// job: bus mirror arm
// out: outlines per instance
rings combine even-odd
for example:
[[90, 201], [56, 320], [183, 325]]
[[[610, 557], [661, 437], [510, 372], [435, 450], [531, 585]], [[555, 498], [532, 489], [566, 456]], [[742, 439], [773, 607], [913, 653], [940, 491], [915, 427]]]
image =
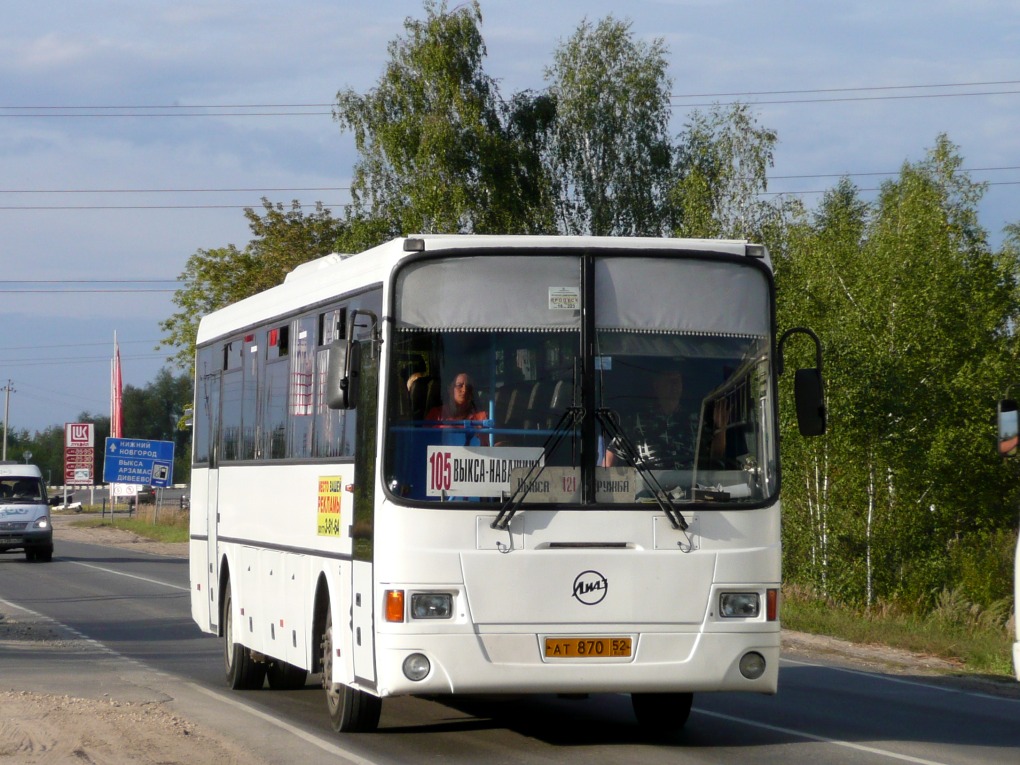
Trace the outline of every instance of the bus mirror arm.
[[364, 309], [354, 309], [351, 313], [348, 324], [346, 338], [334, 341], [330, 346], [326, 385], [326, 404], [331, 409], [355, 409], [360, 387], [362, 342], [354, 338], [358, 317], [365, 314], [370, 320], [371, 342], [372, 346], [370, 353], [374, 353], [379, 339], [378, 318], [374, 312]]
[[822, 350], [820, 340], [812, 330], [802, 327], [795, 327], [784, 332], [778, 343], [777, 355], [778, 375], [782, 375], [784, 371], [784, 344], [792, 334], [804, 334], [810, 337], [815, 344], [816, 358], [816, 368], [798, 369], [795, 374], [794, 387], [795, 403], [799, 430], [802, 436], [812, 436], [823, 435], [826, 431], [827, 412], [824, 397], [824, 385], [821, 371], [822, 365]]
[[357, 382], [360, 371], [360, 361], [359, 344], [349, 340], [337, 340], [330, 344], [326, 384], [326, 404], [331, 409], [353, 409], [357, 400], [358, 386]]

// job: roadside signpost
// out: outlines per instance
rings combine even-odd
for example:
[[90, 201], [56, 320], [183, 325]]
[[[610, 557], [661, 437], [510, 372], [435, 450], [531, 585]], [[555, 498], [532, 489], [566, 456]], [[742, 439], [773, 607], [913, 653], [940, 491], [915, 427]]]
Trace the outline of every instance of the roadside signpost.
[[104, 454], [104, 464], [103, 481], [110, 483], [145, 485], [161, 488], [172, 486], [173, 474], [174, 446], [173, 441], [159, 441], [112, 437], [106, 439]]

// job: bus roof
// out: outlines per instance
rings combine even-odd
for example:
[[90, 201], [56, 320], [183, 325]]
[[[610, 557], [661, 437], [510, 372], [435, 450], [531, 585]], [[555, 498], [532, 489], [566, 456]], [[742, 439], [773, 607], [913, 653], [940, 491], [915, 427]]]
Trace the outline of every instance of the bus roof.
[[683, 251], [759, 257], [768, 260], [768, 255], [763, 247], [740, 240], [625, 237], [496, 235], [445, 235], [425, 234], [398, 238], [357, 254], [332, 253], [298, 266], [287, 275], [284, 283], [211, 313], [201, 319], [196, 341], [199, 345], [277, 316], [299, 311], [303, 307], [326, 302], [338, 296], [383, 282], [401, 260], [423, 252], [488, 249], [497, 250], [535, 251], [611, 248], [617, 251]]

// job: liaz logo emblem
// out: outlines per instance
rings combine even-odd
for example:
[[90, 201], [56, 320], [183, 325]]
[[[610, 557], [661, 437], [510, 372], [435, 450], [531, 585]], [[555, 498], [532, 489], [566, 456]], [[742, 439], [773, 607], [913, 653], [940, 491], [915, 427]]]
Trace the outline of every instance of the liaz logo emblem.
[[586, 570], [577, 575], [574, 581], [572, 597], [576, 598], [581, 603], [587, 605], [596, 605], [603, 601], [608, 591], [608, 581], [601, 573], [593, 570]]

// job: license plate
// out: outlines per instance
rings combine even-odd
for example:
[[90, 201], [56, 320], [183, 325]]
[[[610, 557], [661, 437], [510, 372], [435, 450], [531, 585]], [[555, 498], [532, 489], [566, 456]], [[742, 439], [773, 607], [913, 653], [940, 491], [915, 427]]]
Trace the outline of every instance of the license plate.
[[582, 638], [545, 638], [545, 657], [570, 659], [610, 658], [631, 657], [632, 640], [630, 637], [586, 637]]

